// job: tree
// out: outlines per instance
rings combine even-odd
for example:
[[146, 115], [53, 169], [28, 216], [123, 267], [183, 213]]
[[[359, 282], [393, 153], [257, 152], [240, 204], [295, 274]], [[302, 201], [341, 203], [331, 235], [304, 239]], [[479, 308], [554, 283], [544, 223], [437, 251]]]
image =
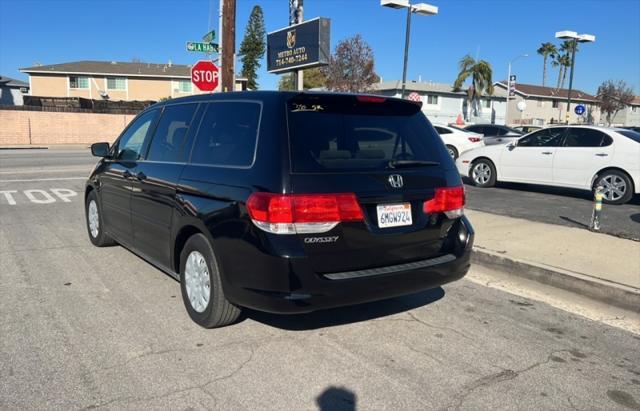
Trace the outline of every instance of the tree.
[[344, 40], [338, 43], [334, 52], [330, 58], [329, 65], [322, 70], [326, 77], [327, 89], [334, 91], [351, 92], [365, 92], [371, 90], [371, 85], [380, 80], [374, 70], [374, 56], [371, 48], [358, 33], [353, 37]]
[[601, 112], [606, 114], [606, 119], [609, 126], [610, 126], [613, 119], [619, 111], [627, 107], [634, 98], [633, 90], [622, 79], [616, 82], [609, 80], [602, 83], [597, 90], [597, 96], [600, 101], [600, 108]]
[[[304, 70], [304, 75], [303, 88], [308, 89], [326, 87], [326, 77], [323, 72], [321, 68], [313, 68], [311, 69]], [[281, 76], [278, 85], [278, 90], [283, 91], [291, 90], [295, 90], [294, 73], [289, 73]]]
[[466, 115], [468, 120], [470, 111], [476, 116], [478, 112], [479, 101], [484, 92], [492, 96], [493, 92], [492, 69], [490, 63], [484, 60], [480, 60], [476, 61], [471, 55], [466, 55], [459, 61], [459, 74], [453, 85], [454, 91], [459, 91], [467, 78], [471, 77], [471, 84], [467, 91], [467, 95], [468, 107]]
[[266, 37], [263, 12], [259, 5], [254, 6], [250, 15], [243, 40], [240, 46], [239, 54], [241, 58], [242, 64], [241, 74], [248, 79], [247, 87], [250, 89], [258, 89], [257, 76], [257, 71], [260, 66], [260, 59], [264, 56], [266, 48], [265, 35]]
[[551, 43], [547, 42], [541, 44], [541, 47], [537, 51], [537, 53], [543, 56], [543, 79], [542, 83], [543, 87], [546, 86], [547, 74], [547, 65], [549, 56], [553, 60], [558, 52], [556, 46]]
[[[555, 56], [555, 58], [552, 62], [552, 66], [559, 68], [557, 84], [556, 87], [557, 89], [564, 88], [564, 84], [566, 79], [567, 70], [570, 68], [572, 61], [572, 51], [574, 40], [565, 40], [560, 46], [559, 52]], [[578, 47], [576, 42], [576, 54], [578, 51]]]

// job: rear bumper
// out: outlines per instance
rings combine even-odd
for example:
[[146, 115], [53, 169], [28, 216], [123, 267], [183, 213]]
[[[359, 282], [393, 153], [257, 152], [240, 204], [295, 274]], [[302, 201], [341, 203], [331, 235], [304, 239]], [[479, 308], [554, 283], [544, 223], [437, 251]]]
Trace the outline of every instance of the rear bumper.
[[366, 270], [326, 274], [317, 274], [311, 270], [305, 258], [270, 257], [272, 266], [264, 266], [260, 273], [261, 279], [255, 288], [248, 284], [240, 285], [233, 281], [233, 273], [225, 272], [225, 293], [228, 299], [236, 305], [274, 313], [301, 313], [380, 300], [411, 294], [437, 287], [462, 278], [470, 268], [470, 255], [474, 237], [473, 229], [465, 217], [460, 221], [466, 234], [459, 244], [449, 253], [432, 259]]

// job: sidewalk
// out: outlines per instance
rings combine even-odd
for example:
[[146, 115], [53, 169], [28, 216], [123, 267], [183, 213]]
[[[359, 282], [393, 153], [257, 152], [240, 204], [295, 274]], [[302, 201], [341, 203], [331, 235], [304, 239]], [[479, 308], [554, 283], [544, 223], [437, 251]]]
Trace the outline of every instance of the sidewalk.
[[582, 229], [542, 223], [471, 210], [465, 210], [476, 232], [474, 251], [474, 262], [571, 291], [635, 311], [640, 310], [640, 243]]
[[58, 144], [56, 145], [0, 145], [0, 150], [17, 150], [40, 149], [65, 150], [84, 150], [90, 148], [90, 144]]

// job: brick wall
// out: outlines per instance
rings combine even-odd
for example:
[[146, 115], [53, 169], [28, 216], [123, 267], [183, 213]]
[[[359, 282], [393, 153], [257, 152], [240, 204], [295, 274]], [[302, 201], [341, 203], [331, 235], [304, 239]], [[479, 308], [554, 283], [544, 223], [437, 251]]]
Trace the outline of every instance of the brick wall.
[[112, 142], [135, 115], [57, 112], [0, 110], [0, 145], [27, 145], [88, 144], [101, 141]]

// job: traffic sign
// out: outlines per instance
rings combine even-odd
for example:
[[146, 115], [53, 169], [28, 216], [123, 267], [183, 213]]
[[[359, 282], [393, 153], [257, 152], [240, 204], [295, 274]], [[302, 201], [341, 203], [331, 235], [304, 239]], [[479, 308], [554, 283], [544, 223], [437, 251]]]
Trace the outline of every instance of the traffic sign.
[[574, 110], [575, 114], [579, 115], [583, 115], [585, 112], [585, 106], [580, 104], [581, 105], [577, 105]]
[[205, 53], [210, 54], [214, 52], [218, 52], [218, 44], [213, 43], [193, 42], [187, 42], [186, 47], [187, 51], [196, 52], [201, 52]]
[[215, 30], [213, 30], [211, 31], [202, 37], [203, 42], [207, 43], [211, 43], [215, 38]]
[[510, 98], [511, 97], [515, 96], [516, 86], [516, 75], [511, 75], [509, 78], [509, 88], [508, 92]]
[[191, 68], [191, 81], [200, 91], [213, 91], [218, 87], [219, 79], [219, 69], [213, 62], [206, 60], [200, 60]]

